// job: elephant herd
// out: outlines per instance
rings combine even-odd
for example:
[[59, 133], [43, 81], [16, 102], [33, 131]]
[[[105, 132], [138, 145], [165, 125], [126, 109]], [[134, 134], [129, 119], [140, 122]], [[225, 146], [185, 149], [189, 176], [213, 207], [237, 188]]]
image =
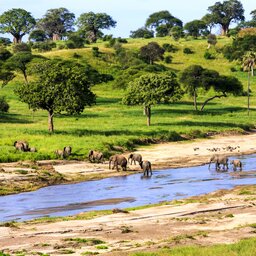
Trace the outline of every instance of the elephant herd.
[[[210, 170], [211, 163], [215, 163], [215, 167], [216, 171], [220, 171], [221, 170], [221, 166], [222, 164], [222, 169], [223, 171], [227, 171], [228, 169], [228, 160], [229, 160], [227, 156], [221, 155], [216, 155], [216, 154], [212, 156], [211, 157], [209, 160], [209, 168]], [[239, 160], [237, 159], [229, 161], [232, 166], [233, 164], [233, 170], [236, 171], [238, 167], [241, 172], [242, 170], [242, 162]]]
[[[142, 158], [141, 154], [135, 154], [133, 153], [128, 156], [128, 160], [124, 155], [117, 154], [110, 156], [109, 161], [109, 169], [115, 169], [119, 172], [119, 166], [124, 172], [125, 170], [126, 172], [128, 163], [132, 165], [132, 164], [136, 164], [137, 161], [143, 171], [143, 175], [146, 176], [150, 176], [152, 175], [152, 171], [151, 162], [146, 160], [142, 160]], [[104, 161], [103, 153], [97, 151], [91, 150], [89, 152], [88, 158], [90, 162], [92, 162], [103, 163]]]
[[[136, 153], [132, 153], [128, 155], [128, 160], [124, 155], [118, 154], [112, 155], [109, 159], [109, 169], [115, 169], [119, 172], [119, 166], [123, 171], [127, 171], [128, 162], [130, 165], [138, 163], [143, 171], [144, 176], [152, 176], [152, 171], [151, 162], [147, 160], [142, 160], [141, 154]], [[212, 163], [215, 163], [215, 167], [216, 171], [221, 171], [219, 170], [228, 171], [228, 157], [223, 155], [213, 154], [209, 160], [209, 170]], [[18, 150], [25, 152], [37, 152], [37, 149], [34, 147], [29, 147], [28, 142], [22, 140], [14, 141], [14, 147]], [[95, 163], [104, 163], [104, 157], [103, 153], [94, 150], [90, 150], [88, 156], [88, 161]], [[62, 149], [54, 150], [56, 157], [60, 157], [64, 159], [71, 155], [72, 151], [72, 146], [66, 146]], [[242, 169], [242, 162], [237, 159], [230, 161], [230, 164], [233, 165], [233, 170], [235, 171], [239, 168], [240, 172]]]

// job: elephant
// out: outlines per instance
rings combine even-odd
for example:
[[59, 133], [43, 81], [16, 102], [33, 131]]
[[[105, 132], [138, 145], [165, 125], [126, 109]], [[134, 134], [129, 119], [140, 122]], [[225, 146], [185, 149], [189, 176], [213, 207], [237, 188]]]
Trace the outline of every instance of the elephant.
[[53, 152], [55, 153], [57, 157], [61, 157], [63, 160], [65, 158], [64, 151], [59, 149]]
[[236, 171], [239, 166], [241, 172], [242, 170], [242, 162], [240, 160], [236, 159], [235, 160], [231, 160], [230, 163], [231, 164], [233, 165], [233, 170]]
[[127, 159], [122, 155], [114, 155], [110, 157], [109, 160], [109, 169], [111, 168], [111, 164], [113, 161], [113, 167], [112, 169], [114, 169], [116, 166], [116, 170], [119, 171], [118, 168], [119, 164], [124, 172], [125, 170], [126, 172], [127, 164]]
[[210, 168], [211, 163], [215, 163], [215, 165], [216, 171], [220, 169], [220, 165], [222, 164], [223, 166], [223, 170], [228, 170], [228, 158], [225, 156], [217, 155], [213, 155], [209, 160], [209, 167], [207, 168], [211, 169]]
[[142, 163], [142, 156], [140, 154], [136, 154], [132, 153], [128, 156], [128, 163], [130, 158], [131, 160], [131, 165], [132, 165], [133, 161], [136, 166], [136, 161], [140, 164], [141, 161]]
[[19, 140], [21, 141], [16, 141], [14, 142], [14, 146], [17, 150], [24, 151], [24, 152], [29, 151], [29, 144], [25, 141]]
[[72, 151], [72, 147], [70, 146], [65, 146], [63, 149], [64, 157], [66, 157], [70, 156]]
[[152, 176], [152, 173], [151, 162], [146, 160], [144, 161], [142, 161], [138, 164], [140, 164], [141, 170], [142, 168], [144, 172], [143, 175], [146, 176]]
[[103, 153], [97, 151], [91, 150], [90, 149], [88, 156], [90, 162], [96, 162], [100, 163], [99, 162], [103, 163], [104, 161]]

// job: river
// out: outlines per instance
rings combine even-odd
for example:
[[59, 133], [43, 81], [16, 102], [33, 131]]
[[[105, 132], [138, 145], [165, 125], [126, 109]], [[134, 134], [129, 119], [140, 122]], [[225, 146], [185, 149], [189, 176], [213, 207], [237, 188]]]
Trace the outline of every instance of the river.
[[[143, 178], [141, 173], [134, 174], [129, 176], [108, 178], [100, 180], [83, 182], [75, 184], [59, 185], [42, 188], [36, 191], [4, 196], [0, 197], [0, 221], [22, 221], [47, 216], [64, 216], [76, 214], [86, 211], [119, 208], [123, 208], [157, 203], [163, 201], [168, 201], [208, 193], [220, 189], [229, 189], [237, 185], [255, 184], [256, 177], [250, 177], [238, 178], [230, 175], [231, 169], [227, 172], [215, 172], [213, 163], [210, 171], [207, 165], [202, 166], [153, 171], [152, 177], [148, 178]], [[256, 170], [256, 154], [236, 157], [242, 161], [243, 165], [243, 171], [247, 171]], [[231, 156], [230, 160], [234, 159]]]

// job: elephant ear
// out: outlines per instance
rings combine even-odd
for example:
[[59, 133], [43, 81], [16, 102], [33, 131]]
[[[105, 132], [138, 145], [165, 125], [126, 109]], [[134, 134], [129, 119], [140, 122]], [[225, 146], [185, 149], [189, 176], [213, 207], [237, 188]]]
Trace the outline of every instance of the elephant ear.
[[14, 144], [15, 147], [17, 142], [17, 141], [15, 141]]

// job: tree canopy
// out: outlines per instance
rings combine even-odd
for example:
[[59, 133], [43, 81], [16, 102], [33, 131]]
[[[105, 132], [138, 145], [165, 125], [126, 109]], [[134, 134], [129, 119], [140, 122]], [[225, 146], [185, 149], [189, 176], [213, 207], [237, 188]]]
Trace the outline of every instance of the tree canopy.
[[157, 12], [156, 12], [150, 15], [146, 21], [146, 22], [145, 26], [148, 28], [155, 29], [157, 33], [157, 36], [164, 36], [168, 35], [169, 32], [172, 27], [177, 26], [182, 27], [183, 25], [182, 21], [179, 19], [170, 14], [169, 11], [165, 10]]
[[146, 45], [140, 48], [140, 57], [147, 63], [152, 65], [153, 63], [154, 65], [154, 61], [161, 60], [163, 59], [163, 55], [165, 51], [158, 43], [154, 42], [151, 42]]
[[212, 21], [216, 24], [220, 24], [222, 28], [222, 35], [227, 35], [231, 22], [233, 22], [244, 21], [245, 17], [244, 16], [244, 11], [243, 6], [240, 1], [236, 0], [227, 0], [222, 3], [221, 2], [217, 2], [212, 6], [208, 7], [208, 10], [212, 16]]
[[184, 28], [187, 32], [187, 34], [194, 37], [195, 38], [200, 37], [198, 36], [209, 34], [209, 30], [208, 32], [206, 24], [204, 21], [200, 20], [194, 20], [185, 24]]
[[87, 38], [89, 40], [92, 42], [96, 42], [98, 38], [102, 36], [103, 34], [101, 30], [104, 29], [109, 29], [116, 26], [116, 23], [111, 16], [105, 13], [101, 13], [87, 12], [89, 13], [84, 13], [80, 15], [77, 21], [78, 30], [84, 34]]
[[22, 37], [30, 32], [34, 27], [36, 23], [36, 21], [30, 13], [23, 9], [18, 8], [14, 8], [10, 10], [5, 12], [1, 15], [0, 16], [0, 33], [10, 33], [14, 38], [14, 43], [19, 43], [22, 41]]
[[151, 122], [151, 106], [155, 105], [161, 102], [174, 101], [180, 99], [182, 95], [182, 90], [181, 92], [180, 86], [174, 74], [170, 75], [158, 74], [145, 74], [134, 80], [134, 81], [130, 82], [126, 93], [123, 99], [123, 103], [127, 105], [140, 105], [144, 106], [145, 113], [147, 117], [147, 125], [149, 126]]
[[43, 30], [48, 36], [48, 37], [53, 39], [54, 40], [62, 39], [62, 37], [66, 35], [69, 32], [73, 31], [73, 28], [75, 20], [75, 15], [72, 13], [67, 9], [62, 7], [62, 8], [51, 9], [47, 10], [47, 11], [43, 18], [41, 19], [37, 22], [37, 26], [39, 30]]
[[243, 87], [240, 81], [236, 78], [232, 76], [226, 76], [220, 75], [217, 71], [206, 69], [198, 65], [191, 65], [182, 72], [180, 79], [184, 86], [185, 92], [194, 97], [194, 106], [197, 111], [197, 99], [198, 89], [203, 89], [203, 91], [209, 91], [211, 87], [215, 91], [215, 95], [208, 98], [204, 101], [201, 107], [201, 112], [207, 103], [212, 100], [216, 98], [228, 97], [228, 94], [239, 95], [243, 92]]
[[95, 93], [91, 92], [90, 87], [92, 84], [86, 73], [86, 67], [78, 64], [79, 63], [62, 62], [53, 60], [49, 60], [34, 66], [34, 71], [37, 75], [37, 80], [29, 83], [26, 83], [19, 87], [16, 91], [21, 101], [27, 103], [29, 107], [34, 110], [42, 109], [48, 111], [48, 126], [49, 132], [54, 132], [53, 119], [54, 114], [63, 112], [64, 111], [70, 114], [79, 114], [83, 111], [85, 106], [90, 106], [95, 103]]
[[153, 31], [148, 29], [144, 27], [140, 28], [134, 31], [130, 31], [130, 37], [133, 38], [150, 38], [154, 37], [154, 33]]

